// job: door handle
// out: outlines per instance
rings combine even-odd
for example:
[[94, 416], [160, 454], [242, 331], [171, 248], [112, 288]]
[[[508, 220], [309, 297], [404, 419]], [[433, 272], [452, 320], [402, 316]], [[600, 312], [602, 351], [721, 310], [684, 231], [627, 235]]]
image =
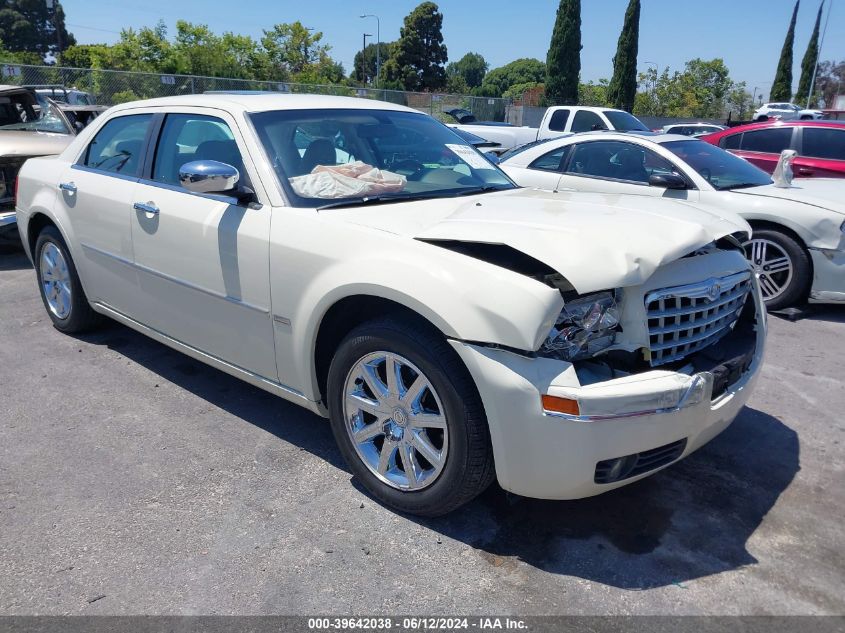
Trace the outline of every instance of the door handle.
[[67, 192], [70, 194], [75, 194], [77, 190], [77, 187], [74, 182], [64, 182], [59, 184], [59, 189]]
[[810, 168], [804, 167], [799, 167], [798, 166], [797, 171], [799, 175], [809, 176], [813, 174], [814, 170]]
[[146, 203], [136, 202], [133, 204], [133, 208], [137, 211], [145, 212], [146, 214], [157, 215], [159, 214], [159, 208], [151, 202]]

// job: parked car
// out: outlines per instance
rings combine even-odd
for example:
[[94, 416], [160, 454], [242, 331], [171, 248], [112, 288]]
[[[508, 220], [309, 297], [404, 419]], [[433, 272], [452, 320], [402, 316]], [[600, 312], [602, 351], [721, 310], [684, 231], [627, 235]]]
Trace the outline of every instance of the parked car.
[[30, 157], [58, 154], [69, 144], [73, 137], [73, 128], [65, 116], [53, 102], [45, 98], [39, 98], [29, 89], [18, 86], [0, 86], [0, 245], [18, 244], [18, 236], [15, 209], [15, 182], [20, 167]]
[[752, 239], [743, 242], [745, 251], [759, 277], [764, 298], [770, 309], [779, 309], [801, 303], [807, 298], [819, 302], [845, 302], [845, 201], [843, 181], [836, 179], [805, 179], [788, 188], [776, 187], [768, 175], [747, 162], [704, 141], [675, 135], [659, 135], [602, 133], [581, 135], [548, 141], [501, 158], [500, 167], [520, 185], [548, 189], [643, 195], [658, 198], [671, 198], [709, 205], [724, 212], [737, 213], [747, 220], [755, 230]]
[[80, 131], [94, 120], [98, 116], [107, 110], [108, 106], [96, 105], [80, 105], [58, 104], [59, 109], [65, 116], [76, 132]]
[[460, 108], [451, 108], [453, 109], [444, 110], [443, 112], [454, 120], [454, 123], [461, 124], [470, 124], [487, 126], [508, 127], [514, 127], [511, 123], [506, 122], [488, 121], [479, 121], [473, 113], [467, 110]]
[[667, 134], [677, 134], [687, 136], [697, 137], [727, 129], [725, 126], [707, 123], [679, 123], [665, 126], [658, 131]]
[[765, 171], [772, 173], [784, 149], [793, 149], [799, 154], [792, 165], [797, 178], [820, 177], [845, 178], [845, 122], [827, 121], [797, 121], [758, 123], [739, 126], [701, 137], [705, 141], [718, 146], [744, 158]]
[[762, 362], [766, 323], [758, 283], [738, 244], [751, 230], [743, 220], [673, 200], [523, 190], [451, 130], [428, 115], [398, 105], [362, 99], [306, 95], [195, 95], [121, 104], [98, 118], [56, 159], [30, 159], [20, 173], [19, 222], [47, 313], [58, 330], [73, 333], [93, 326], [104, 314], [169, 346], [328, 418], [348, 467], [373, 496], [399, 510], [426, 515], [447, 513], [477, 495], [496, 476], [505, 489], [524, 495], [558, 500], [595, 495], [637, 480], [688, 455], [726, 428], [748, 399]]
[[506, 150], [532, 142], [549, 138], [554, 138], [565, 134], [599, 130], [636, 131], [649, 131], [644, 124], [628, 112], [608, 108], [576, 106], [558, 106], [548, 108], [545, 112], [539, 128], [504, 126], [492, 126], [475, 124], [451, 125], [451, 127], [465, 130], [499, 144]]
[[770, 119], [776, 119], [784, 121], [791, 120], [809, 120], [822, 118], [823, 114], [822, 110], [808, 109], [804, 109], [797, 105], [790, 103], [767, 103], [760, 106], [754, 113], [752, 118], [756, 121], [766, 121]]

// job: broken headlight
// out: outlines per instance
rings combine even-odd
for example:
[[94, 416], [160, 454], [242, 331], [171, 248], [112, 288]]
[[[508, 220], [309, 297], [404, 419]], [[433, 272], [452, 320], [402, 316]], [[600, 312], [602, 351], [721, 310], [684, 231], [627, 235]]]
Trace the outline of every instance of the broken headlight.
[[591, 357], [612, 345], [619, 327], [620, 316], [615, 292], [602, 292], [581, 297], [566, 303], [548, 337], [539, 350], [540, 355], [571, 361]]

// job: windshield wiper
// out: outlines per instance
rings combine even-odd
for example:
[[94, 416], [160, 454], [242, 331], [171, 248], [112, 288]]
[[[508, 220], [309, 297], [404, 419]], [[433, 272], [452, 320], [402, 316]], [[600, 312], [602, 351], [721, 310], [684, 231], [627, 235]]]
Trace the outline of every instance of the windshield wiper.
[[444, 193], [442, 197], [455, 197], [473, 195], [487, 193], [497, 191], [501, 191], [513, 189], [513, 187], [500, 185], [486, 185], [484, 186], [469, 188], [451, 192]]
[[397, 195], [371, 196], [355, 199], [349, 199], [328, 203], [317, 207], [317, 211], [335, 208], [384, 204], [401, 201], [406, 201], [415, 197], [410, 194], [399, 194]]

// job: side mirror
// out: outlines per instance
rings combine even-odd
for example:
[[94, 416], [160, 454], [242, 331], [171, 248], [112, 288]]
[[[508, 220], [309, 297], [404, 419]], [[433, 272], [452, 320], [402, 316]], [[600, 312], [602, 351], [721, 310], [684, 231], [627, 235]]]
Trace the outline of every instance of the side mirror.
[[183, 164], [179, 171], [179, 179], [181, 186], [190, 191], [196, 193], [231, 194], [236, 188], [240, 177], [239, 172], [233, 165], [211, 160], [200, 160]]
[[688, 188], [687, 184], [684, 178], [677, 174], [671, 173], [673, 174], [652, 174], [649, 178], [649, 185], [651, 186], [676, 190], [683, 190]]

